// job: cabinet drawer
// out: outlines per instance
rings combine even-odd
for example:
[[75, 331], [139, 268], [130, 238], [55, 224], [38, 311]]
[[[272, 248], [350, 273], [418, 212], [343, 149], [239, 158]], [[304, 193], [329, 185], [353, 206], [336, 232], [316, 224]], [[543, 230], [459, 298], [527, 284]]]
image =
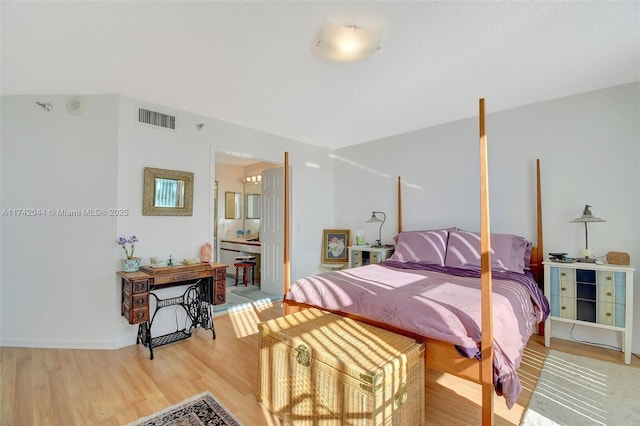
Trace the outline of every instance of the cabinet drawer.
[[610, 325], [614, 325], [614, 310], [615, 306], [613, 303], [599, 302], [598, 305], [598, 318], [597, 322], [601, 324]]
[[576, 298], [584, 300], [595, 301], [597, 296], [597, 287], [595, 284], [578, 282], [576, 286]]
[[602, 302], [606, 302], [613, 303], [614, 301], [614, 296], [615, 294], [613, 285], [604, 285], [598, 284], [598, 301]]
[[363, 264], [363, 256], [362, 251], [358, 250], [354, 250], [352, 255], [353, 257], [353, 266], [355, 267], [364, 265]]
[[576, 281], [575, 278], [575, 272], [573, 269], [565, 268], [559, 268], [559, 278], [561, 283], [565, 283], [568, 285], [574, 285]]
[[582, 321], [596, 323], [597, 321], [597, 305], [595, 301], [591, 300], [576, 300], [576, 315], [575, 319]]
[[597, 280], [598, 284], [607, 285], [613, 285], [614, 283], [614, 273], [610, 271], [597, 271]]
[[576, 296], [576, 287], [575, 282], [563, 282], [561, 279], [560, 286], [560, 294], [561, 298], [567, 297], [570, 298], [575, 298]]
[[226, 282], [224, 281], [216, 281], [215, 284], [215, 294], [227, 292], [226, 291]]
[[575, 319], [575, 313], [576, 299], [569, 297], [560, 297], [560, 308], [559, 313], [560, 317], [570, 319]]

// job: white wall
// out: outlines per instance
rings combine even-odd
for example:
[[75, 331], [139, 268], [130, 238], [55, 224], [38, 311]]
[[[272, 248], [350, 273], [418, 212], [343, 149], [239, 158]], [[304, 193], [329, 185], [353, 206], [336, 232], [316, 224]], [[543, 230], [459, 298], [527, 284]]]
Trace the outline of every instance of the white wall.
[[[2, 96], [2, 174], [1, 209], [35, 208], [74, 209], [88, 208], [129, 209], [127, 216], [71, 217], [1, 217], [0, 300], [0, 345], [11, 346], [76, 348], [112, 348], [135, 343], [136, 327], [128, 325], [120, 316], [120, 288], [115, 274], [121, 267], [122, 249], [114, 243], [118, 236], [138, 235], [136, 254], [147, 262], [150, 256], [172, 256], [177, 259], [198, 256], [200, 245], [213, 239], [212, 183], [215, 175], [215, 151], [237, 153], [276, 163], [283, 162], [284, 152], [288, 150], [292, 173], [292, 207], [298, 214], [297, 227], [292, 230], [292, 278], [317, 272], [320, 256], [321, 229], [333, 226], [332, 163], [327, 150], [221, 121], [123, 96], [113, 95], [84, 96], [88, 107], [82, 115], [71, 115], [64, 109], [69, 96]], [[144, 166], [194, 171], [194, 211], [192, 217], [154, 217], [141, 215]], [[136, 109], [140, 105], [177, 116], [177, 128], [174, 132], [137, 124]], [[45, 101], [55, 104], [52, 112], [44, 112], [34, 101]], [[202, 131], [195, 130], [195, 123], [206, 123]], [[309, 168], [305, 162], [313, 160], [319, 168]]]
[[[589, 226], [589, 246], [597, 257], [613, 250], [630, 252], [633, 267], [640, 266], [639, 214], [640, 210], [638, 163], [640, 144], [639, 116], [640, 83], [634, 83], [499, 112], [491, 112], [491, 99], [486, 99], [487, 114], [486, 121], [489, 149], [491, 231], [523, 235], [535, 242], [535, 159], [541, 159], [544, 247], [545, 253], [562, 251], [578, 257], [584, 248], [584, 226], [568, 222], [580, 215], [585, 204], [592, 205], [592, 213], [608, 221]], [[336, 226], [364, 230], [368, 241], [377, 239], [378, 225], [363, 223], [375, 209], [386, 212], [388, 220], [383, 229], [383, 241], [389, 243], [396, 231], [396, 178], [403, 176], [403, 230], [424, 229], [446, 226], [457, 226], [470, 230], [479, 230], [479, 200], [478, 119], [472, 118], [342, 149], [336, 151], [335, 182]], [[635, 290], [634, 350], [638, 353], [640, 346], [640, 291]], [[573, 336], [592, 338], [592, 330], [577, 327]], [[619, 344], [619, 340], [610, 334], [597, 336], [604, 343]], [[558, 336], [567, 332], [558, 327]], [[638, 287], [638, 272], [634, 281]]]
[[[2, 256], [0, 260], [0, 334], [3, 345], [27, 346], [98, 348], [111, 347], [116, 326], [114, 279], [116, 250], [117, 216], [65, 216], [57, 209], [108, 209], [117, 207], [118, 155], [118, 96], [86, 97], [88, 108], [82, 116], [69, 115], [65, 107], [68, 96], [7, 96], [2, 98], [2, 179], [1, 202]], [[38, 216], [12, 216], [11, 209], [43, 209]], [[36, 100], [50, 102], [55, 106], [50, 113], [36, 105]]]
[[[389, 243], [396, 230], [396, 177], [403, 176], [404, 229], [452, 226], [478, 230], [478, 119], [468, 119], [339, 150], [331, 155], [327, 150], [202, 116], [118, 95], [85, 96], [88, 108], [81, 116], [70, 115], [64, 107], [69, 96], [23, 96], [2, 96], [1, 209], [36, 208], [129, 208], [128, 217], [0, 216], [0, 345], [9, 346], [112, 348], [134, 343], [135, 328], [119, 317], [120, 288], [115, 277], [123, 251], [114, 243], [118, 236], [136, 233], [140, 239], [135, 252], [142, 257], [171, 254], [177, 258], [197, 256], [199, 247], [212, 238], [212, 184], [215, 174], [215, 152], [235, 153], [282, 164], [285, 150], [289, 152], [292, 186], [292, 280], [319, 271], [321, 233], [324, 228], [364, 229], [369, 242], [376, 239], [378, 226], [364, 223], [374, 209], [387, 212], [388, 220], [383, 229], [383, 240]], [[590, 227], [590, 246], [597, 256], [612, 250], [629, 251], [634, 267], [640, 254], [638, 168], [639, 152], [640, 83], [636, 83], [500, 112], [491, 112], [491, 99], [487, 99], [492, 231], [516, 233], [535, 240], [535, 158], [542, 159], [545, 252], [562, 250], [578, 256], [584, 245], [583, 226], [569, 223], [588, 202], [595, 214], [608, 220]], [[141, 215], [143, 166], [195, 171], [194, 217], [150, 217]], [[177, 115], [179, 127], [175, 133], [136, 124], [135, 109], [139, 104]], [[639, 348], [640, 291], [635, 292], [634, 352]], [[47, 113], [35, 105], [35, 100], [53, 102], [54, 111]], [[203, 131], [195, 131], [196, 122], [206, 123]]]

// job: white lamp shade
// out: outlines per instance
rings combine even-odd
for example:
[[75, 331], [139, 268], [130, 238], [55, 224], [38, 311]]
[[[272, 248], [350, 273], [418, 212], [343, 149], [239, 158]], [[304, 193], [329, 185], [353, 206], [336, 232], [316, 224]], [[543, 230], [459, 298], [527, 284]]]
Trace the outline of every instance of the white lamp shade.
[[319, 53], [326, 58], [333, 61], [344, 62], [350, 62], [362, 60], [367, 58], [380, 48], [380, 42], [384, 34], [384, 29], [380, 28], [371, 28], [367, 29], [354, 26], [346, 26], [330, 23], [325, 23], [322, 27], [319, 40], [317, 43]]

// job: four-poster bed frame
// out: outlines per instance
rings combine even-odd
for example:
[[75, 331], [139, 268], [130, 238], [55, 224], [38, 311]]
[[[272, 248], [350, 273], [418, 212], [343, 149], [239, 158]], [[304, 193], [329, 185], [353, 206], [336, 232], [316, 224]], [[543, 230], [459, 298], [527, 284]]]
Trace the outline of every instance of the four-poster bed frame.
[[[425, 364], [429, 368], [448, 373], [480, 384], [482, 388], [482, 425], [493, 425], [493, 401], [494, 397], [493, 374], [493, 337], [492, 290], [490, 225], [487, 144], [485, 128], [485, 99], [479, 99], [480, 151], [480, 210], [481, 288], [481, 325], [482, 329], [481, 352], [481, 361], [463, 357], [458, 353], [453, 344], [417, 335], [380, 322], [347, 314], [355, 319], [392, 331], [422, 340], [426, 343]], [[540, 170], [540, 159], [536, 161], [537, 218], [537, 246], [532, 247], [530, 269], [538, 284], [542, 287], [542, 262], [543, 258], [542, 237]], [[285, 184], [284, 273], [284, 295], [290, 290], [290, 262], [289, 242], [290, 238], [289, 219], [289, 204], [288, 153], [285, 153]], [[309, 307], [309, 306], [284, 299], [284, 313], [289, 314]], [[402, 231], [402, 215], [401, 178], [398, 177], [397, 189], [398, 199], [398, 233]]]

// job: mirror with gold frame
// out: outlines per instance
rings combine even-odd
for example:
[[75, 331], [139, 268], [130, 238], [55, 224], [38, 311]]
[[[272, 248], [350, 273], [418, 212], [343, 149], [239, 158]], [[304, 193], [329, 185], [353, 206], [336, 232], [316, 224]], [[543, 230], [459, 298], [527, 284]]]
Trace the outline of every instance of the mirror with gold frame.
[[242, 203], [242, 194], [238, 192], [231, 192], [227, 191], [225, 194], [225, 219], [241, 219]]
[[193, 208], [193, 189], [194, 173], [190, 172], [144, 167], [144, 174], [143, 205], [143, 215], [148, 216], [192, 216]]

